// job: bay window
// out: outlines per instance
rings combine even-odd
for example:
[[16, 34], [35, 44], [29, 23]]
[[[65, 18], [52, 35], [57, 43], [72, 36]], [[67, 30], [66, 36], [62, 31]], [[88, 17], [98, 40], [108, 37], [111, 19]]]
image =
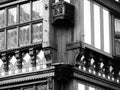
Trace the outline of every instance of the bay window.
[[115, 25], [113, 26], [115, 26], [114, 37], [114, 43], [115, 43], [114, 47], [115, 51], [115, 55], [118, 56], [120, 55], [120, 19], [115, 17], [114, 16], [114, 21]]
[[43, 21], [43, 0], [32, 0], [24, 2], [14, 4], [0, 9], [0, 50], [2, 51], [8, 49], [13, 49], [26, 46], [29, 45], [35, 44], [36, 43], [40, 44], [42, 40], [43, 36], [42, 38], [43, 24], [42, 25]]
[[83, 26], [84, 30], [84, 42], [102, 51], [107, 53], [111, 53], [111, 46], [110, 42], [111, 44], [110, 39], [111, 35], [110, 34], [110, 15], [109, 10], [102, 6], [90, 0], [84, 0], [83, 3], [84, 3], [83, 6], [84, 4], [83, 9], [83, 15], [84, 19], [83, 17], [84, 21], [83, 20], [84, 24]]

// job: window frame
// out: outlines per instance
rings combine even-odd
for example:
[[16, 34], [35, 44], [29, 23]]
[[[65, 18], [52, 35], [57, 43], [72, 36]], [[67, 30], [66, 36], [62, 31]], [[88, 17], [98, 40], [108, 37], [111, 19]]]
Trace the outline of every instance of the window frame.
[[[5, 48], [0, 50], [0, 52], [6, 51], [7, 50], [11, 50], [20, 48], [33, 45], [36, 44], [41, 44], [42, 42], [33, 43], [32, 40], [33, 42], [32, 37], [32, 31], [33, 33], [32, 27], [34, 24], [38, 24], [42, 23], [43, 26], [43, 17], [38, 19], [33, 20], [32, 17], [33, 19], [32, 15], [33, 17], [33, 11], [32, 13], [33, 6], [33, 2], [38, 1], [40, 0], [28, 0], [30, 1], [26, 0], [17, 0], [19, 1], [15, 1], [5, 4], [4, 4], [0, 6], [0, 10], [5, 10], [6, 14], [5, 19], [5, 26], [0, 28], [0, 32], [4, 32], [5, 34], [5, 38], [4, 36], [5, 40]], [[19, 41], [20, 35], [20, 27], [24, 26], [28, 25], [29, 25], [30, 29], [30, 35], [29, 33], [30, 39], [30, 44], [29, 45], [21, 46], [20, 45], [20, 39]], [[10, 49], [8, 49], [8, 46], [7, 42], [8, 44], [7, 40], [8, 42], [7, 38], [9, 38], [7, 36], [8, 30], [15, 29], [16, 28], [18, 33], [17, 36], [18, 34], [17, 39], [18, 40], [17, 43], [18, 41], [17, 47]], [[20, 23], [20, 6], [25, 4], [28, 3], [30, 4], [30, 20], [26, 22]], [[8, 24], [8, 17], [9, 19], [8, 15], [9, 9], [14, 8], [15, 6], [16, 10], [16, 14], [17, 16], [16, 17], [17, 19], [15, 24], [9, 25]], [[43, 9], [42, 7], [43, 11], [42, 13], [44, 13], [44, 7]], [[43, 36], [42, 34], [42, 38], [43, 40]], [[43, 3], [43, 0], [42, 1]], [[43, 31], [43, 28], [42, 29]]]
[[112, 46], [113, 56], [117, 58], [118, 57], [120, 57], [120, 55], [118, 55], [116, 54], [115, 43], [115, 38], [120, 39], [120, 35], [116, 34], [115, 31], [115, 19], [116, 19], [120, 20], [120, 16], [113, 13], [112, 14], [111, 22], [112, 20], [111, 24], [112, 30], [112, 38], [113, 44], [112, 42], [113, 48]]
[[[111, 35], [112, 31], [111, 33], [112, 30], [111, 25], [111, 13], [110, 9], [105, 6], [103, 6], [99, 3], [93, 0], [87, 0], [90, 2], [90, 6], [91, 16], [90, 16], [92, 20], [90, 21], [92, 22], [91, 25], [91, 33], [92, 31], [91, 36], [91, 44], [86, 43], [85, 41], [84, 24], [83, 24], [81, 25], [82, 29], [83, 28], [81, 39], [81, 41], [85, 43], [86, 44], [85, 47], [89, 46], [88, 49], [91, 45], [91, 48], [95, 48], [94, 50], [98, 52], [98, 51], [104, 54], [105, 54], [105, 53], [111, 57], [112, 55], [112, 43], [111, 39], [112, 41]], [[94, 14], [93, 16], [94, 12], [94, 9], [93, 11], [94, 7], [94, 4], [99, 6], [100, 8], [100, 19], [103, 18], [104, 18], [103, 15], [103, 10], [107, 10], [109, 13], [109, 52], [105, 51], [104, 44], [104, 39], [103, 41], [104, 36], [103, 38], [104, 34], [104, 27], [103, 26], [105, 25], [101, 24], [103, 21], [104, 20], [100, 20], [100, 36], [102, 40], [100, 42], [101, 44], [100, 47], [101, 45], [100, 49], [99, 49], [95, 47], [95, 39], [94, 41], [95, 37], [94, 33], [95, 35], [94, 26], [94, 20], [93, 22], [94, 18]], [[82, 13], [84, 13], [84, 12], [84, 8], [80, 9], [83, 10]], [[84, 14], [83, 15], [81, 18], [85, 17], [84, 16]], [[83, 22], [84, 23], [84, 19], [83, 18]], [[80, 2], [83, 3], [85, 2]]]

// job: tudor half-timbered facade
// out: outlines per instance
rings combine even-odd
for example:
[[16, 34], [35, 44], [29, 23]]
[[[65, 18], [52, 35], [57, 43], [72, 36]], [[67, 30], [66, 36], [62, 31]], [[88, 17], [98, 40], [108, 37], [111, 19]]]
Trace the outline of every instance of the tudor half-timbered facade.
[[120, 29], [120, 0], [1, 0], [0, 3], [0, 90], [120, 90]]

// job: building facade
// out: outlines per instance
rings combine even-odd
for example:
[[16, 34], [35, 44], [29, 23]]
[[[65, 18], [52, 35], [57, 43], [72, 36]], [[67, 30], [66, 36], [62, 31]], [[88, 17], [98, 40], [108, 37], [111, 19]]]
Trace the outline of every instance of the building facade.
[[1, 0], [0, 3], [0, 90], [120, 90], [120, 29], [120, 0]]

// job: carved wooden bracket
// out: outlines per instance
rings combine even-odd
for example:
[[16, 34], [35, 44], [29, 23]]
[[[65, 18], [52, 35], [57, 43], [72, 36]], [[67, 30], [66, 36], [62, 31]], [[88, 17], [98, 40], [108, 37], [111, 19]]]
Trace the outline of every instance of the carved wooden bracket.
[[53, 14], [53, 24], [57, 24], [58, 25], [63, 24], [61, 25], [66, 24], [74, 24], [74, 6], [69, 3], [68, 3], [64, 1], [59, 1], [61, 2], [54, 3], [52, 6], [53, 10], [52, 8]]

